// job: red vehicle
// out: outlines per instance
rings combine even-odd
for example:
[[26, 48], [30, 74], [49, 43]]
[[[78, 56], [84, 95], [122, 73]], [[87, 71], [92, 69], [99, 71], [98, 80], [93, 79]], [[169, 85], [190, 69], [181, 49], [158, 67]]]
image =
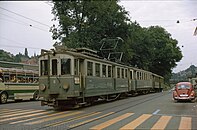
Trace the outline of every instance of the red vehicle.
[[174, 100], [180, 101], [181, 100], [188, 100], [192, 101], [195, 100], [196, 96], [195, 92], [194, 87], [190, 82], [181, 82], [177, 83], [173, 92], [173, 96]]

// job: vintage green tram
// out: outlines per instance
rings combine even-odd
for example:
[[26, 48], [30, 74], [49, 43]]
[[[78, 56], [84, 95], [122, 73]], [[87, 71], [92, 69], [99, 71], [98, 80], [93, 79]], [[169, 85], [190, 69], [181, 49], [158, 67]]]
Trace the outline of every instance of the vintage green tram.
[[110, 100], [117, 99], [119, 96], [140, 93], [146, 93], [150, 92], [161, 91], [163, 87], [163, 77], [144, 70], [128, 66], [118, 63], [107, 60], [98, 56], [96, 51], [85, 48], [70, 49], [62, 46], [57, 47], [57, 48], [49, 50], [42, 50], [39, 59], [39, 91], [40, 97], [43, 97], [43, 100], [41, 101], [41, 105], [45, 105], [52, 106], [56, 108], [63, 107], [69, 107], [78, 106], [82, 105], [89, 104], [97, 100]]

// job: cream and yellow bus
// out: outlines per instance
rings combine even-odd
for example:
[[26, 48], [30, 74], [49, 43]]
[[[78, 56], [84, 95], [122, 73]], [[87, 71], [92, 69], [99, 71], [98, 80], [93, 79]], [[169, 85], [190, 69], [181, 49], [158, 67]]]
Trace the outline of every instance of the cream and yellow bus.
[[0, 103], [5, 103], [10, 99], [17, 101], [18, 100], [28, 100], [32, 99], [34, 100], [38, 99], [39, 90], [38, 83], [38, 71], [34, 70], [30, 70], [21, 68], [10, 68], [0, 67]]

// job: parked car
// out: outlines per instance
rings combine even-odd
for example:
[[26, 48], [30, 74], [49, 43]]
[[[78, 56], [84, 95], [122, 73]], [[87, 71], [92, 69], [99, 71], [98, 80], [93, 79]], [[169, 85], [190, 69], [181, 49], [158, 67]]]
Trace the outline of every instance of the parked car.
[[177, 83], [173, 92], [173, 99], [178, 101], [183, 100], [187, 100], [191, 101], [195, 100], [196, 96], [195, 89], [194, 91], [194, 86], [189, 82], [181, 82]]

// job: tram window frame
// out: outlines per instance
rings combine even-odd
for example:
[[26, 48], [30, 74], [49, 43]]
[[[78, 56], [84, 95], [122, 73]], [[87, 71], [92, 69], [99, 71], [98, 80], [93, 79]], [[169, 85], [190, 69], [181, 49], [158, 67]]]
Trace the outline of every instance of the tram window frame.
[[139, 77], [140, 75], [139, 79], [142, 80], [142, 72], [139, 72]]
[[128, 71], [129, 70], [125, 69], [125, 78], [129, 77], [128, 76], [128, 73], [127, 75]]
[[117, 67], [117, 78], [120, 78], [120, 69], [121, 68]]
[[122, 68], [121, 71], [121, 77], [124, 78], [125, 77], [124, 74], [124, 68]]
[[101, 73], [100, 68], [100, 63], [95, 63], [95, 75], [96, 77], [100, 77], [100, 71]]
[[62, 58], [61, 61], [61, 75], [70, 75], [71, 73], [71, 59], [69, 58]]
[[141, 77], [142, 80], [144, 80], [144, 72], [142, 72]]
[[74, 75], [79, 75], [79, 60], [78, 59], [74, 59]]
[[140, 75], [139, 72], [136, 72], [136, 77], [138, 81], [140, 79]]
[[58, 68], [57, 70], [58, 63], [57, 59], [53, 59], [51, 60], [52, 68], [52, 73], [50, 74], [54, 75], [58, 75]]
[[107, 66], [103, 64], [102, 67], [102, 77], [107, 77], [107, 67], [106, 69]]
[[93, 76], [93, 62], [87, 61], [87, 76]]
[[108, 77], [112, 77], [112, 66], [108, 66]]
[[49, 72], [48, 66], [48, 62], [50, 61], [46, 60], [40, 60], [40, 70], [41, 68], [40, 73], [41, 76], [48, 75], [48, 70]]
[[133, 71], [130, 71], [130, 79], [133, 79]]

